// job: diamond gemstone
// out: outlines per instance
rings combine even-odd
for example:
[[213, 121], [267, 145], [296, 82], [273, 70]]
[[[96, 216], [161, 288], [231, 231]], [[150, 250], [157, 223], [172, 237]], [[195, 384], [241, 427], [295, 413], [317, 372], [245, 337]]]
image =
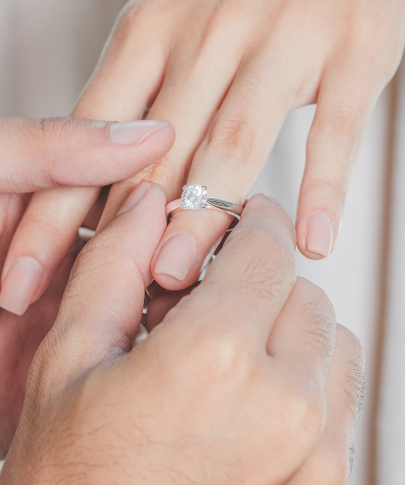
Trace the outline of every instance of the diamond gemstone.
[[200, 209], [205, 207], [207, 199], [207, 193], [206, 186], [201, 186], [196, 185], [192, 186], [183, 186], [183, 192], [181, 197], [182, 203], [182, 207], [188, 209], [195, 210]]

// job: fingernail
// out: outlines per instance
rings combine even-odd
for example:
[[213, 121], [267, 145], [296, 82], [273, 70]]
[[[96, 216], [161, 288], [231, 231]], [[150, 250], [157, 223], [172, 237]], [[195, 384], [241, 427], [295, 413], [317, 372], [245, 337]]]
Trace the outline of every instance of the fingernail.
[[307, 226], [307, 249], [312, 252], [328, 257], [331, 250], [333, 239], [333, 226], [329, 217], [323, 213], [318, 213], [311, 217]]
[[164, 127], [168, 127], [172, 124], [167, 121], [144, 120], [138, 121], [118, 123], [114, 123], [110, 125], [110, 129], [111, 139], [116, 143], [127, 145], [140, 143], [148, 136], [152, 133]]
[[37, 291], [43, 275], [42, 267], [39, 262], [32, 258], [28, 257], [23, 257], [16, 260], [7, 273], [0, 295], [0, 307], [19, 316], [23, 315], [31, 303]]
[[134, 190], [130, 194], [126, 200], [117, 215], [119, 215], [132, 209], [137, 205], [144, 196], [150, 187], [149, 181], [142, 180]]
[[160, 252], [155, 267], [155, 273], [168, 275], [172, 276], [178, 280], [184, 280], [187, 275], [195, 263], [197, 251], [196, 250], [196, 244], [193, 238], [187, 234], [177, 234], [167, 241]]

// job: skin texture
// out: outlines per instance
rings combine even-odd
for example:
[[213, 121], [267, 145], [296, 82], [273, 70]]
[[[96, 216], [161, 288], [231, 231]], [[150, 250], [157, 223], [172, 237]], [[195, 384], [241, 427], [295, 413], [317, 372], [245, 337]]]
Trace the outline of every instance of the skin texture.
[[135, 206], [129, 207], [83, 249], [75, 264], [54, 326], [39, 348], [29, 374], [25, 404], [17, 433], [0, 477], [0, 485], [23, 483], [38, 484], [193, 484], [311, 485], [315, 483], [343, 485], [347, 479], [349, 442], [360, 394], [363, 370], [362, 350], [353, 334], [335, 323], [334, 310], [324, 293], [310, 282], [296, 278], [293, 256], [295, 235], [291, 221], [278, 204], [263, 196], [255, 196], [248, 203], [241, 222], [211, 266], [203, 282], [177, 303], [167, 292], [156, 292], [150, 306], [159, 305], [162, 311], [148, 317], [153, 331], [146, 339], [134, 346], [142, 311], [145, 287], [151, 283], [150, 261], [166, 227], [164, 211], [166, 197], [162, 189], [153, 182]]
[[[136, 145], [123, 145], [112, 142], [109, 132], [110, 124], [93, 123], [87, 120], [66, 118], [64, 119], [40, 120], [10, 119], [0, 120], [0, 144], [1, 148], [0, 189], [3, 193], [0, 197], [1, 214], [0, 265], [4, 264], [10, 241], [31, 197], [25, 192], [67, 183], [80, 186], [90, 173], [94, 185], [116, 181], [117, 172], [135, 172], [141, 167], [154, 161], [171, 146], [174, 136], [173, 128], [151, 134], [152, 140], [145, 139], [144, 143]], [[73, 262], [82, 246], [76, 235], [73, 240], [65, 241], [67, 254], [44, 294], [33, 304], [22, 317], [0, 309], [0, 456], [4, 457], [12, 441], [20, 415], [25, 393], [28, 369], [38, 346], [54, 323]], [[48, 226], [48, 232], [34, 235], [39, 243], [41, 237], [47, 237], [52, 228]], [[76, 163], [76, 168], [73, 173], [69, 167]]]
[[[148, 119], [171, 120], [178, 135], [172, 149], [159, 162], [131, 178], [113, 185], [99, 227], [99, 231], [113, 218], [129, 193], [143, 178], [154, 181], [163, 186], [169, 201], [180, 197], [182, 184], [207, 184], [209, 194], [242, 203], [259, 175], [288, 112], [306, 104], [317, 103], [316, 115], [308, 137], [306, 166], [297, 209], [296, 229], [298, 249], [308, 258], [319, 259], [327, 256], [335, 247], [343, 217], [345, 199], [368, 119], [378, 97], [395, 72], [402, 56], [404, 43], [405, 5], [404, 0], [222, 0], [150, 0], [129, 2], [118, 21], [97, 69], [74, 110], [76, 116], [124, 121], [142, 118], [146, 110]], [[211, 211], [180, 211], [175, 216], [165, 233], [152, 262], [153, 275], [158, 283], [168, 289], [180, 291], [196, 281], [209, 254], [213, 252], [230, 221], [229, 216]], [[55, 233], [41, 240], [43, 250], [51, 256], [45, 264], [44, 282], [49, 282], [64, 255], [65, 247], [60, 240], [74, 235], [84, 216], [72, 221], [60, 215], [87, 212], [97, 195], [97, 189], [88, 189], [79, 193], [60, 189], [36, 194], [31, 200], [21, 228], [12, 242], [7, 262], [11, 264], [20, 253], [30, 253], [36, 258], [38, 242], [27, 237], [27, 231], [40, 233], [49, 222]], [[174, 234], [190, 234], [195, 243], [195, 255], [189, 255], [190, 268], [170, 275], [156, 271], [155, 266], [163, 246]], [[172, 275], [181, 274], [182, 280]]]

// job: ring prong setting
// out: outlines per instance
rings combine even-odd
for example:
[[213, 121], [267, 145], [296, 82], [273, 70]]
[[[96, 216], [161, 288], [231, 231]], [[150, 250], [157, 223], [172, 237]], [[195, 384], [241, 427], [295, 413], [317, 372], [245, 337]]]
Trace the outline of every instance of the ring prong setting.
[[207, 199], [207, 186], [191, 185], [193, 186], [183, 186], [183, 192], [181, 198], [182, 203], [182, 207], [191, 210], [197, 210], [206, 207]]

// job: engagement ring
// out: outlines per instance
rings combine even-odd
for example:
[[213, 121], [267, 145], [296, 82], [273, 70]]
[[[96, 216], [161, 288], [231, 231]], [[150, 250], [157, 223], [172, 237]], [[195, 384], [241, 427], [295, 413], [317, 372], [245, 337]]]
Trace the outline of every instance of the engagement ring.
[[170, 214], [177, 209], [181, 208], [189, 210], [210, 209], [220, 210], [229, 214], [239, 220], [244, 208], [235, 203], [227, 200], [214, 197], [207, 197], [207, 186], [192, 185], [194, 186], [183, 186], [183, 192], [181, 198], [170, 202], [166, 207], [166, 215]]

